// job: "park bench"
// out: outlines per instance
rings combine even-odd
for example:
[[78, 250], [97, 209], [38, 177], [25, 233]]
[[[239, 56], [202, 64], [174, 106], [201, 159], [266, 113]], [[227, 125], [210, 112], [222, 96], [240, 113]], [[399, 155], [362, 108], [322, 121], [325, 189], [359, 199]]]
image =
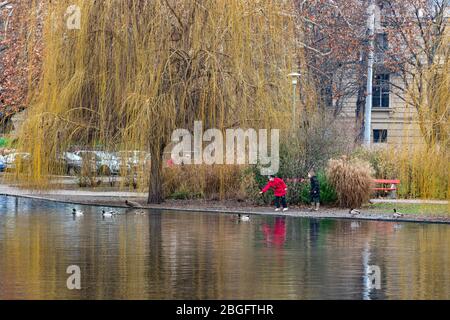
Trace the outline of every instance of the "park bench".
[[[398, 188], [397, 187], [399, 183], [400, 185], [400, 180], [394, 179], [375, 179], [374, 182], [376, 186], [373, 190], [377, 192], [391, 193], [391, 195], [395, 197], [395, 192], [396, 192]], [[386, 185], [391, 185], [388, 187], [384, 186]], [[381, 185], [382, 186], [377, 186], [377, 185]]]

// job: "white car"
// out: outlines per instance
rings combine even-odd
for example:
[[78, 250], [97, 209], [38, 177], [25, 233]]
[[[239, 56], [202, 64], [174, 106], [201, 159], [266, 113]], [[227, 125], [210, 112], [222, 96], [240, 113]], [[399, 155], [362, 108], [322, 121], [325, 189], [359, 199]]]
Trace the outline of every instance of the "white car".
[[64, 163], [66, 171], [69, 175], [75, 175], [80, 172], [81, 172], [83, 161], [82, 157], [79, 156], [74, 153], [70, 152], [64, 152], [60, 157], [61, 161]]
[[117, 158], [119, 161], [121, 166], [126, 166], [127, 170], [133, 169], [136, 170], [140, 167], [144, 168], [149, 165], [150, 161], [150, 154], [143, 151], [133, 150], [135, 151], [121, 151], [117, 152]]
[[114, 174], [118, 174], [120, 170], [120, 162], [118, 158], [114, 154], [109, 152], [101, 151], [81, 150], [83, 151], [78, 151], [74, 152], [75, 155], [81, 157], [85, 161], [94, 161], [96, 170], [100, 174], [109, 175]]
[[0, 155], [0, 172], [2, 172], [6, 170], [6, 162], [3, 156]]
[[14, 170], [16, 167], [17, 161], [21, 161], [25, 162], [30, 160], [31, 156], [29, 153], [19, 152], [15, 152], [17, 153], [12, 153], [8, 155], [4, 156], [4, 161], [6, 166], [6, 170]]

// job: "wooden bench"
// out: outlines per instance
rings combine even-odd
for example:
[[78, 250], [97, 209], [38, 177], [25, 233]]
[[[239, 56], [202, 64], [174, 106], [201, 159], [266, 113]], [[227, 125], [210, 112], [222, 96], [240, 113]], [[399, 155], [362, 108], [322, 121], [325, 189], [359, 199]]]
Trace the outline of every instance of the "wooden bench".
[[380, 191], [387, 193], [388, 192], [392, 192], [391, 194], [394, 198], [395, 196], [395, 191], [397, 191], [397, 185], [400, 184], [400, 180], [394, 179], [395, 180], [385, 179], [375, 179], [374, 182], [378, 185], [384, 185], [388, 184], [391, 186], [387, 187], [376, 187], [372, 190], [379, 192]]

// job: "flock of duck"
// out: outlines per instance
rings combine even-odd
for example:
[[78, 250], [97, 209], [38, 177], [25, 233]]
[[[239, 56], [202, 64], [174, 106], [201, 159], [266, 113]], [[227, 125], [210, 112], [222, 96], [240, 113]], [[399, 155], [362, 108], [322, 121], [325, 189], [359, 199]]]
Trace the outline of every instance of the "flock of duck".
[[[101, 213], [102, 218], [112, 218], [120, 213], [118, 211], [112, 210], [107, 211], [102, 208]], [[126, 199], [125, 204], [128, 208], [138, 209], [143, 207], [138, 203], [127, 200]], [[237, 216], [238, 220], [245, 222], [250, 221], [250, 216], [246, 214], [242, 214], [238, 213]], [[84, 212], [73, 208], [72, 211], [72, 215], [75, 217], [80, 217], [84, 215]], [[349, 214], [354, 217], [362, 213], [358, 210], [353, 208], [349, 210]], [[396, 219], [400, 218], [404, 216], [404, 214], [399, 212], [395, 209], [393, 209], [394, 213], [393, 214], [393, 218]], [[135, 215], [144, 215], [147, 213], [142, 210], [135, 210]]]
[[[111, 210], [107, 211], [103, 209], [102, 208], [101, 213], [102, 218], [112, 218], [117, 215], [119, 215], [119, 211]], [[84, 216], [84, 212], [73, 207], [72, 211], [72, 215], [75, 217], [80, 217]], [[238, 214], [237, 216], [240, 221], [246, 222], [250, 221], [250, 215]], [[146, 215], [145, 211], [142, 210], [138, 210], [134, 212], [137, 215]]]
[[[102, 218], [111, 218], [114, 216], [119, 214], [117, 211], [113, 210], [106, 211], [103, 209], [102, 211], [101, 209], [101, 214]], [[84, 215], [84, 212], [80, 210], [73, 208], [72, 211], [72, 215], [75, 217], [80, 217]], [[138, 214], [137, 212], [136, 214]]]
[[[135, 215], [144, 215], [147, 213], [143, 210], [136, 210], [143, 207], [139, 204], [139, 203], [131, 201], [125, 200], [125, 205], [130, 208], [135, 209], [134, 211]], [[112, 218], [117, 215], [119, 214], [119, 212], [115, 210], [111, 210], [107, 211], [103, 209], [101, 211], [101, 215], [103, 219], [108, 218]], [[76, 217], [83, 216], [84, 214], [83, 212], [74, 208], [72, 211], [73, 216]]]
[[[136, 215], [144, 215], [147, 213], [141, 208], [143, 208], [139, 203], [127, 200], [126, 199], [125, 204], [125, 205], [130, 208], [134, 209], [135, 216]], [[102, 208], [101, 215], [103, 219], [108, 218], [112, 218], [117, 215], [119, 214], [119, 212], [114, 210], [107, 211], [103, 209]], [[241, 221], [246, 222], [250, 221], [250, 217], [249, 215], [241, 214], [237, 214], [237, 218]], [[84, 215], [84, 212], [73, 208], [72, 211], [72, 215], [75, 217], [80, 217]]]
[[[115, 210], [111, 210], [107, 211], [104, 209], [101, 210], [101, 215], [103, 219], [108, 218], [112, 218], [117, 215], [119, 215], [119, 212]], [[80, 217], [84, 216], [84, 212], [75, 208], [73, 208], [71, 214], [72, 212], [73, 217]], [[134, 210], [135, 215], [144, 215], [147, 213], [143, 210]], [[127, 200], [126, 203], [129, 207], [136, 208], [137, 208], [134, 203], [134, 205], [130, 205], [130, 204]]]
[[[112, 218], [117, 215], [119, 215], [119, 212], [115, 210], [111, 210], [107, 211], [103, 209], [101, 211], [101, 215], [103, 219], [108, 218]], [[73, 208], [71, 214], [72, 212], [73, 217], [80, 217], [84, 216], [84, 212], [75, 208]], [[245, 214], [237, 214], [237, 218], [241, 221], [246, 222], [250, 221], [250, 216]], [[143, 210], [138, 210], [134, 211], [135, 215], [144, 215], [147, 213]]]

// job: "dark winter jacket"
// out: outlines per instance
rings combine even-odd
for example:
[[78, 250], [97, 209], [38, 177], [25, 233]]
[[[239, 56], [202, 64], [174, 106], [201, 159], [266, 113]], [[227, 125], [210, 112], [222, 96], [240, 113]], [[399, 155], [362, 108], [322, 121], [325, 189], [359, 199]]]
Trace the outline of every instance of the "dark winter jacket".
[[310, 190], [310, 194], [315, 196], [319, 196], [320, 194], [320, 187], [319, 182], [316, 176], [314, 176], [310, 178], [310, 186], [311, 184]]

